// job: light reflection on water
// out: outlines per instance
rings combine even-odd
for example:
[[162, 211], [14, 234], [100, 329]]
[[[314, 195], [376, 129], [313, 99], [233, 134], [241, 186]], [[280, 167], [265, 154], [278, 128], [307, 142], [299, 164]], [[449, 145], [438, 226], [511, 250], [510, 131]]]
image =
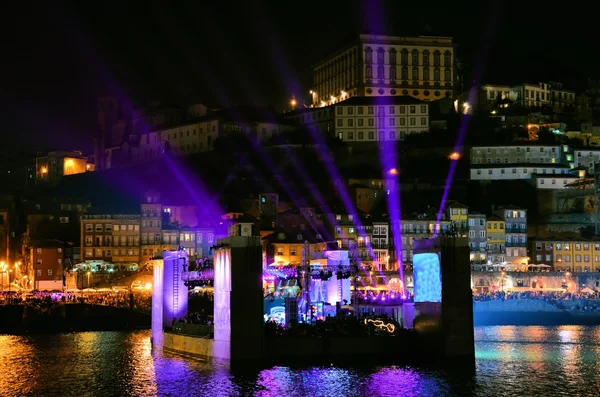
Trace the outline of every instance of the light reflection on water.
[[440, 371], [401, 367], [360, 368], [320, 367], [298, 369], [275, 367], [255, 373], [231, 374], [227, 368], [152, 352], [147, 331], [127, 333], [109, 332], [19, 336], [0, 335], [0, 396], [214, 396], [308, 396], [312, 397], [327, 396], [515, 396], [544, 395], [600, 396], [600, 327], [476, 327], [477, 374], [473, 377], [459, 377]]

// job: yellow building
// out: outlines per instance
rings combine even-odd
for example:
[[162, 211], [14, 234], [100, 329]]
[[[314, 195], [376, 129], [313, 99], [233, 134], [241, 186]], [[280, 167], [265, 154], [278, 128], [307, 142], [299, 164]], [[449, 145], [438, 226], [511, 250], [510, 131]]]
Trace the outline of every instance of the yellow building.
[[311, 260], [323, 258], [323, 252], [327, 250], [327, 244], [324, 242], [317, 242], [308, 236], [299, 233], [296, 235], [280, 233], [274, 233], [264, 239], [266, 245], [267, 255], [267, 265], [272, 266], [281, 267], [290, 265], [295, 266], [301, 265], [303, 260], [303, 252], [305, 248], [305, 242], [309, 239], [309, 251]]
[[595, 241], [580, 239], [563, 239], [553, 241], [554, 265], [554, 270], [560, 271], [583, 272], [596, 272], [600, 267], [600, 241]]
[[56, 183], [60, 181], [63, 176], [73, 175], [94, 170], [94, 165], [88, 162], [87, 158], [84, 157], [81, 152], [61, 151], [54, 151], [43, 157], [36, 158], [36, 183]]
[[487, 249], [488, 257], [488, 263], [492, 264], [501, 264], [505, 262], [505, 257], [506, 231], [505, 233], [506, 224], [505, 220], [495, 215], [490, 215], [486, 220]]
[[357, 241], [358, 234], [357, 229], [355, 223], [355, 215], [346, 215], [336, 214], [335, 217], [335, 225], [333, 229], [333, 234], [334, 240], [338, 242], [339, 249], [347, 249], [353, 244]]
[[468, 215], [469, 211], [467, 206], [457, 202], [453, 202], [447, 206], [446, 210], [446, 214], [451, 223], [461, 235], [466, 236], [468, 231]]

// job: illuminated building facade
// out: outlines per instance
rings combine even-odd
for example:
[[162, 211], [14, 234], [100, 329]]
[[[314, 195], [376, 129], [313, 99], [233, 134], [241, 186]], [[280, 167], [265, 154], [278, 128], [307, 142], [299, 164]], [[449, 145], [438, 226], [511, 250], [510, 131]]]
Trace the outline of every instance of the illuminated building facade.
[[496, 215], [492, 215], [486, 218], [487, 254], [488, 264], [492, 265], [495, 264], [502, 264], [505, 262], [506, 248], [506, 224], [505, 219]]
[[[472, 147], [471, 153], [470, 176], [471, 180], [512, 180], [523, 179], [530, 180], [534, 176], [544, 177], [554, 175], [560, 175], [565, 178], [570, 175], [577, 162], [572, 150], [568, 145], [529, 144], [525, 145], [496, 145]], [[567, 183], [562, 180], [560, 183], [553, 183], [558, 187]], [[549, 184], [539, 182], [540, 187], [545, 187]]]
[[[401, 226], [402, 230], [402, 249], [401, 253], [402, 257], [402, 264], [409, 267], [413, 265], [415, 240], [431, 237], [435, 233], [445, 233], [449, 231], [451, 222], [446, 218], [437, 223], [437, 215], [421, 214], [415, 214], [402, 220]], [[390, 254], [395, 255], [394, 250], [392, 249]]]
[[353, 97], [334, 106], [334, 116], [335, 136], [345, 142], [354, 142], [352, 143], [383, 141], [399, 141], [411, 134], [417, 134], [429, 131], [429, 104], [411, 97], [403, 96], [396, 97]]
[[447, 219], [449, 219], [452, 225], [455, 229], [454, 231], [462, 236], [466, 236], [468, 228], [468, 218], [469, 210], [467, 206], [456, 202], [453, 202], [447, 205], [446, 211]]
[[[555, 241], [551, 238], [535, 238], [528, 241], [529, 251], [531, 260], [529, 265], [542, 266], [547, 266], [547, 268], [540, 268], [543, 270], [548, 270], [552, 271], [555, 270], [554, 265], [554, 249]], [[591, 257], [589, 256], [583, 259], [588, 259], [588, 264]], [[587, 245], [589, 250], [589, 241]]]
[[529, 259], [527, 255], [527, 210], [516, 206], [505, 206], [494, 211], [494, 214], [504, 219], [505, 224], [506, 250], [505, 261], [509, 264], [517, 265], [528, 264]]
[[318, 107], [330, 105], [357, 96], [411, 96], [425, 101], [429, 101], [454, 96], [456, 76], [455, 46], [451, 37], [434, 37], [430, 36], [408, 37], [373, 35], [360, 35], [355, 41], [333, 53], [315, 65], [313, 69], [313, 88], [311, 92], [313, 106]]
[[468, 235], [470, 251], [470, 260], [472, 265], [485, 264], [487, 261], [487, 257], [486, 253], [487, 249], [486, 220], [485, 214], [476, 213], [475, 211], [468, 214]]
[[33, 269], [34, 283], [33, 288], [39, 290], [63, 290], [63, 276], [65, 256], [65, 246], [64, 242], [56, 240], [45, 240], [32, 243], [30, 249], [30, 268]]
[[591, 240], [579, 239], [556, 238], [551, 241], [553, 257], [553, 266], [555, 271], [586, 272], [597, 272], [600, 268], [600, 242], [596, 239]]
[[140, 214], [101, 214], [93, 215], [82, 215], [80, 220], [81, 228], [82, 260], [100, 260], [109, 262], [128, 263], [139, 263], [140, 257], [140, 230], [141, 218]]
[[81, 152], [59, 151], [54, 151], [43, 157], [36, 157], [36, 175], [35, 173], [36, 184], [55, 184], [59, 182], [63, 176], [73, 175], [94, 170], [94, 164], [90, 163], [87, 158], [83, 156]]
[[268, 265], [279, 267], [288, 266], [288, 265], [295, 266], [301, 265], [304, 257], [304, 251], [307, 240], [309, 243], [310, 259], [316, 259], [323, 258], [323, 254], [327, 249], [327, 244], [321, 240], [314, 237], [308, 234], [299, 233], [294, 235], [289, 233], [280, 232], [276, 232], [264, 238], [263, 242], [267, 244], [267, 255]]
[[[195, 206], [176, 206], [162, 205], [149, 196], [150, 201], [142, 204], [140, 213], [122, 214], [85, 214], [80, 217], [82, 261], [97, 261], [135, 266], [148, 261], [153, 257], [161, 256], [164, 251], [175, 250], [182, 246], [192, 260], [211, 257], [211, 252], [209, 248], [216, 240], [214, 228], [198, 225]], [[187, 219], [190, 223], [184, 223], [183, 219]]]
[[156, 198], [149, 196], [146, 203], [141, 204], [141, 223], [140, 227], [141, 231], [141, 261], [147, 261], [156, 256], [161, 255], [163, 251], [162, 242], [162, 205], [154, 200]]

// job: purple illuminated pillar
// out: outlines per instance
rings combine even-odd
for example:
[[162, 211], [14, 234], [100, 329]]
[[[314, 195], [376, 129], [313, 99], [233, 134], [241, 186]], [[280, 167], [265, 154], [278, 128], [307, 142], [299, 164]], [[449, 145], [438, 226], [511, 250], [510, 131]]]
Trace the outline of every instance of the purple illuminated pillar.
[[163, 271], [163, 326], [170, 327], [174, 319], [177, 320], [182, 319], [187, 316], [188, 300], [188, 290], [184, 283], [182, 275], [184, 264], [187, 268], [188, 256], [186, 251], [165, 251], [163, 255], [164, 270]]
[[162, 260], [155, 260], [153, 266], [153, 284], [152, 301], [151, 326], [152, 332], [151, 341], [153, 346], [162, 349], [164, 340], [163, 333], [163, 292], [164, 270], [164, 264]]

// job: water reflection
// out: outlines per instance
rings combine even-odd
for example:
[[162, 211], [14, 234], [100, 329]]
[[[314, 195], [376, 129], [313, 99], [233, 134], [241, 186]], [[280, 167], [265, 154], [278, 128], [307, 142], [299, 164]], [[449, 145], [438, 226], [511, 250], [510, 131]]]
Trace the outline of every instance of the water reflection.
[[467, 396], [556, 394], [581, 395], [600, 395], [600, 327], [485, 327], [476, 329], [477, 372], [475, 376], [460, 377], [455, 374], [405, 367], [355, 368], [329, 367], [298, 368], [276, 367], [246, 374], [232, 373], [225, 367], [163, 354], [151, 351], [148, 332], [119, 333], [109, 332], [23, 336], [0, 336], [0, 396], [8, 396], [188, 396], [336, 396]]

